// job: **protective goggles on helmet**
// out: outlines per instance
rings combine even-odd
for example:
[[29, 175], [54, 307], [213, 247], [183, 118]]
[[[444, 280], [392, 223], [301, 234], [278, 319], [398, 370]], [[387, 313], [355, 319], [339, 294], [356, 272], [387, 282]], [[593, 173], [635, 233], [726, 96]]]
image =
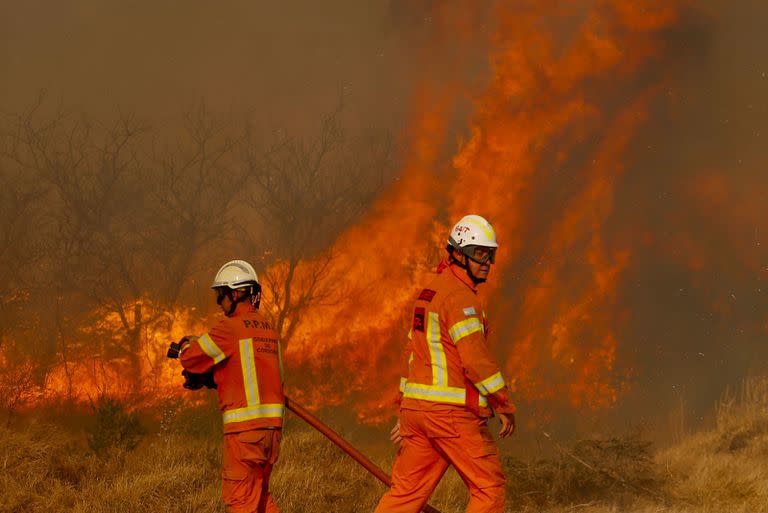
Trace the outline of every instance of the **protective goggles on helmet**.
[[218, 305], [222, 305], [221, 304], [226, 296], [227, 298], [230, 293], [229, 289], [228, 289], [224, 287], [221, 287], [214, 289], [216, 293], [216, 301]]
[[496, 247], [492, 247], [476, 245], [469, 245], [461, 246], [451, 235], [448, 240], [449, 246], [465, 255], [470, 259], [479, 264], [484, 264], [488, 262], [492, 264], [495, 263], [495, 257], [497, 249]]
[[461, 250], [468, 258], [479, 264], [485, 264], [489, 262], [494, 265], [495, 259], [497, 248], [494, 248], [482, 246], [475, 246], [471, 245], [462, 247]]

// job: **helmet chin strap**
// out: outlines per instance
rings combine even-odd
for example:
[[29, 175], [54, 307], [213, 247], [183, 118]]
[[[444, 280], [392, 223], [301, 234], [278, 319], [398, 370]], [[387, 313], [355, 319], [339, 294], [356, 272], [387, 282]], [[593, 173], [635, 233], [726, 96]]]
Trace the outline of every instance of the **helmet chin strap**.
[[468, 264], [466, 267], [466, 272], [468, 276], [473, 282], [476, 285], [486, 282], [486, 279], [477, 277], [473, 274]]
[[230, 300], [230, 306], [228, 310], [225, 314], [228, 318], [234, 313], [236, 309], [238, 304], [247, 300], [250, 300], [251, 304], [257, 309], [259, 308], [261, 297], [261, 291], [254, 293], [254, 287], [251, 287], [251, 292], [243, 295], [236, 299], [235, 300], [231, 290], [227, 290], [227, 296]]
[[464, 265], [460, 265], [465, 271], [467, 275], [472, 281], [475, 285], [476, 286], [479, 284], [483, 283], [487, 280], [484, 278], [480, 278], [476, 276], [472, 272], [469, 264], [468, 261]]
[[469, 263], [470, 258], [466, 254], [462, 253], [465, 258], [465, 262], [463, 263], [458, 260], [452, 253], [450, 258], [455, 262], [457, 266], [465, 270], [466, 274], [472, 281], [476, 286], [487, 281], [485, 278], [480, 278], [474, 275], [471, 270]]
[[241, 298], [235, 299], [233, 295], [231, 290], [228, 290], [226, 294], [226, 295], [230, 301], [230, 306], [226, 313], [224, 314], [228, 317], [229, 317], [233, 314], [236, 309], [237, 305], [240, 301]]

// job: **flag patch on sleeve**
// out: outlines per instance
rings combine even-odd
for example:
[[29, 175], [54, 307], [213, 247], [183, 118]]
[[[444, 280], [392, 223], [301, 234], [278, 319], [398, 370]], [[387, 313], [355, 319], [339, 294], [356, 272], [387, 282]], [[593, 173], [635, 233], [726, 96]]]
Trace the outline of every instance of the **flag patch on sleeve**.
[[414, 313], [412, 328], [413, 331], [417, 331], [424, 332], [425, 330], [424, 321], [425, 323], [425, 308], [421, 307], [416, 307]]
[[418, 298], [418, 300], [426, 301], [427, 302], [431, 302], [436, 294], [436, 291], [429, 289], [423, 289]]
[[465, 316], [471, 316], [476, 315], [476, 311], [474, 307], [467, 307], [463, 309], [463, 312]]

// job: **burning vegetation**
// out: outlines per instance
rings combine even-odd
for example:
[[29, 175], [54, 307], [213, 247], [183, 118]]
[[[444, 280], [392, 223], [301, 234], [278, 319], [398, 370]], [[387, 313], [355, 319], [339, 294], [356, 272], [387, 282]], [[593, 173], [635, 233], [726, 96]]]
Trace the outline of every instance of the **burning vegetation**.
[[[516, 391], [522, 425], [538, 429], [559, 415], [577, 424], [619, 411], [657, 412], [688, 393], [694, 411], [706, 409], [726, 384], [736, 382], [764, 356], [768, 325], [764, 286], [768, 245], [763, 242], [768, 197], [762, 157], [752, 171], [715, 159], [698, 141], [670, 144], [694, 123], [684, 117], [708, 103], [689, 91], [687, 72], [709, 53], [708, 21], [689, 2], [603, 0], [592, 2], [525, 1], [391, 4], [394, 11], [417, 26], [419, 50], [408, 55], [424, 69], [413, 73], [408, 116], [402, 132], [350, 129], [346, 96], [306, 134], [265, 130], [247, 116], [217, 114], [202, 103], [171, 127], [124, 112], [107, 123], [61, 108], [43, 97], [30, 108], [3, 113], [0, 126], [0, 408], [10, 423], [18, 413], [66, 402], [95, 405], [105, 396], [116, 397], [134, 409], [166, 407], [164, 401], [181, 395], [179, 369], [163, 361], [168, 342], [203, 331], [214, 319], [208, 279], [218, 262], [243, 255], [258, 263], [265, 292], [263, 307], [283, 338], [290, 396], [314, 408], [342, 406], [364, 423], [379, 424], [390, 419], [398, 378], [398, 360], [408, 325], [408, 309], [426, 276], [440, 260], [447, 226], [467, 212], [483, 214], [497, 227], [501, 248], [485, 294], [495, 351]], [[605, 444], [573, 447], [576, 455], [601, 453]]]
[[[86, 112], [44, 93], [35, 101], [0, 106], [0, 487], [0, 512], [219, 511], [220, 420], [211, 395], [184, 393], [179, 367], [164, 359], [168, 342], [205, 331], [217, 317], [209, 281], [219, 262], [242, 257], [257, 264], [264, 291], [262, 310], [279, 332], [286, 354], [287, 394], [341, 424], [352, 418], [359, 424], [342, 432], [374, 452], [376, 462], [388, 469], [392, 458], [366, 436], [391, 419], [410, 304], [442, 257], [447, 227], [465, 213], [483, 214], [496, 226], [501, 247], [484, 295], [491, 327], [490, 340], [519, 406], [521, 448], [501, 445], [510, 501], [514, 511], [762, 511], [768, 497], [768, 475], [762, 460], [768, 448], [768, 387], [761, 377], [748, 378], [739, 394], [720, 396], [727, 385], [766, 371], [768, 320], [765, 280], [768, 270], [766, 153], [760, 136], [766, 116], [764, 6], [740, 7], [731, 3], [648, 0], [435, 2], [386, 1], [389, 30], [401, 39], [390, 80], [364, 86], [376, 103], [361, 124], [354, 116], [355, 89], [344, 87], [327, 112], [297, 129], [265, 127], [262, 117], [244, 109], [225, 114], [201, 101], [173, 121], [120, 109], [112, 116]], [[383, 491], [318, 435], [290, 424], [272, 485], [277, 502], [289, 511], [370, 511]], [[431, 503], [447, 513], [466, 501], [458, 475], [448, 474]], [[398, 122], [376, 128], [380, 110], [398, 112]], [[157, 20], [182, 16], [151, 3]], [[217, 63], [239, 55], [235, 46], [215, 53]], [[302, 59], [316, 59], [307, 41], [298, 39]], [[231, 26], [254, 19], [237, 11]], [[612, 436], [629, 425], [648, 429]], [[658, 450], [642, 434], [668, 443]], [[41, 63], [32, 43], [28, 61]], [[130, 59], [118, 58], [121, 77]], [[387, 52], [376, 48], [375, 68]]]

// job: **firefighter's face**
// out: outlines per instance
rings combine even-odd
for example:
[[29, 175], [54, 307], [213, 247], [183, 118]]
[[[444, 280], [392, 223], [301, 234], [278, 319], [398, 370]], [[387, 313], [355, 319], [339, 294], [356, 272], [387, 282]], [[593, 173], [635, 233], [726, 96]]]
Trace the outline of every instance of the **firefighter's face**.
[[468, 258], [465, 254], [460, 254], [460, 256], [469, 267], [470, 271], [476, 278], [484, 280], [487, 279], [492, 264], [495, 258], [495, 248], [490, 248], [477, 246], [472, 248], [473, 254], [473, 258]]
[[[473, 259], [467, 259], [470, 270], [474, 276], [480, 279], [487, 279], [488, 275], [490, 271], [491, 263], [489, 259], [484, 263], [480, 263]], [[488, 249], [486, 248], [475, 248], [478, 249]]]
[[[228, 291], [225, 288], [215, 289], [214, 291], [217, 303], [223, 312], [226, 314], [229, 310], [231, 308], [232, 302], [227, 294]], [[233, 291], [233, 297], [235, 297], [236, 291]]]

